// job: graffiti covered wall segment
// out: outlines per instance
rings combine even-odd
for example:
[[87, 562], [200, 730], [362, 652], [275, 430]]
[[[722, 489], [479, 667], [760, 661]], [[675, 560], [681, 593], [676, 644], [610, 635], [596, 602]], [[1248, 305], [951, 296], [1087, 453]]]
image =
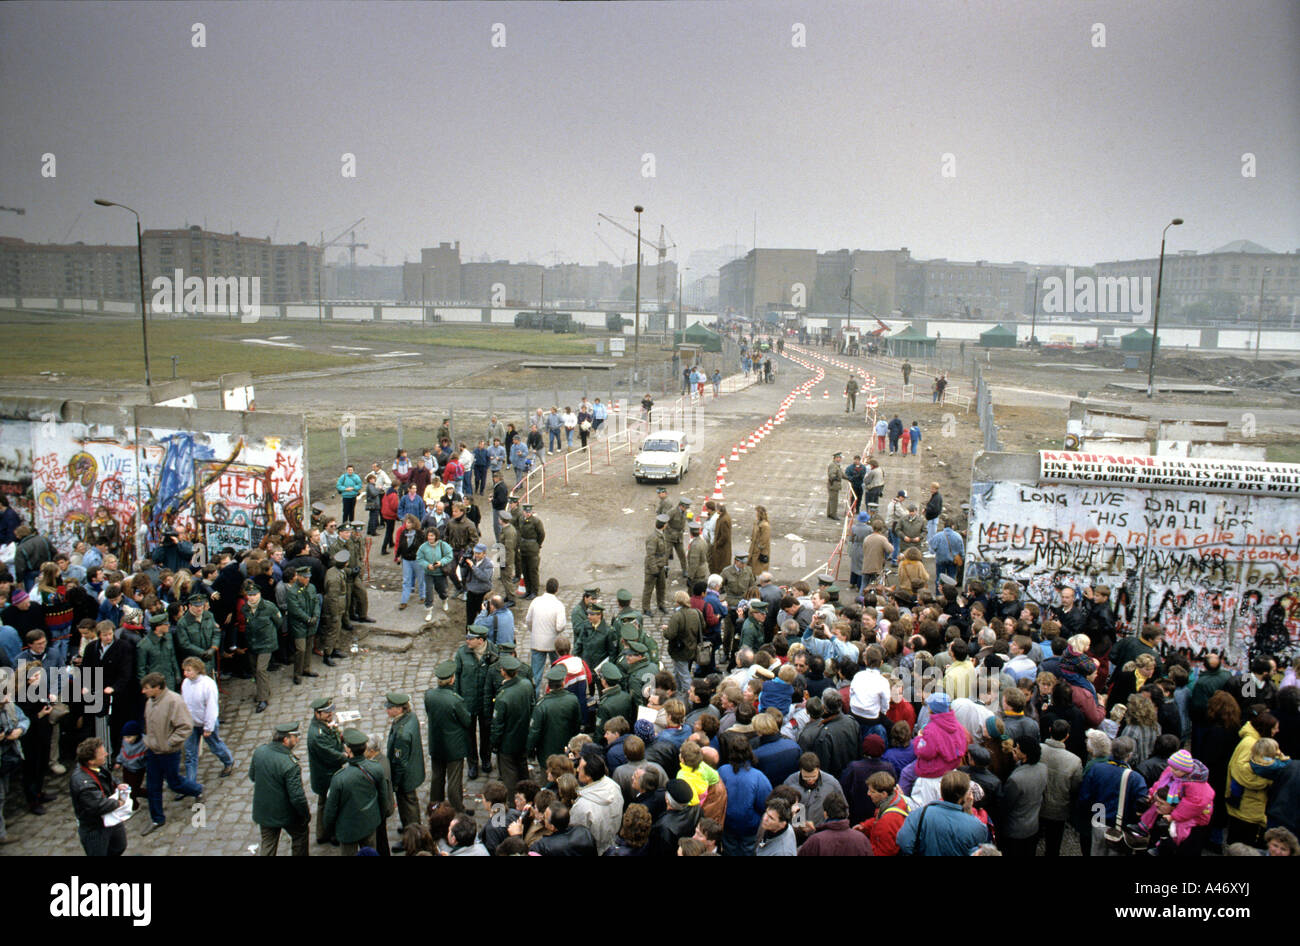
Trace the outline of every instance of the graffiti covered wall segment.
[[1039, 604], [1054, 604], [1058, 584], [1108, 583], [1121, 625], [1131, 630], [1144, 619], [1164, 623], [1169, 645], [1198, 651], [1231, 647], [1239, 661], [1247, 652], [1290, 653], [1300, 646], [1300, 615], [1297, 611], [1297, 593], [1300, 589], [1300, 500], [1289, 496], [1145, 487], [1000, 481], [972, 483], [969, 576], [1018, 580]]
[[[145, 407], [120, 409], [109, 406], [60, 403], [55, 414], [40, 399], [10, 399], [4, 419], [0, 453], [13, 461], [2, 477], [21, 501], [30, 502], [37, 527], [49, 534], [57, 546], [68, 551], [85, 535], [85, 528], [100, 506], [105, 506], [120, 528], [124, 546], [118, 551], [131, 557], [132, 536], [143, 526], [149, 545], [157, 543], [165, 526], [184, 528], [206, 546], [248, 548], [259, 543], [274, 519], [301, 523], [304, 489], [304, 425], [301, 417]], [[113, 416], [112, 422], [95, 422], [78, 418], [93, 415]], [[26, 454], [19, 441], [19, 432], [27, 434]], [[24, 416], [42, 416], [42, 422], [25, 422]], [[23, 469], [23, 456], [30, 457], [30, 467]]]

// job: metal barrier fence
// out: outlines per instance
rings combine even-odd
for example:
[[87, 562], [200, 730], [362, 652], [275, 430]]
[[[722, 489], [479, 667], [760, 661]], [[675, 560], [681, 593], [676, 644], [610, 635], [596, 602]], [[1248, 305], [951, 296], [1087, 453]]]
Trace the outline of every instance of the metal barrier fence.
[[976, 361], [974, 365], [973, 378], [975, 390], [976, 411], [984, 442], [983, 449], [988, 452], [996, 452], [1002, 450], [998, 436], [998, 430], [994, 420], [993, 405], [991, 391], [987, 383], [983, 378], [981, 366]]
[[757, 383], [757, 373], [747, 375], [742, 373], [723, 378], [716, 391], [711, 383], [705, 383], [703, 392], [681, 396], [666, 406], [656, 406], [647, 412], [625, 400], [617, 400], [608, 417], [609, 432], [598, 440], [589, 439], [588, 445], [543, 459], [512, 487], [512, 494], [521, 496], [524, 502], [535, 502], [539, 498], [545, 499], [549, 481], [553, 488], [556, 479], [566, 486], [570, 484], [570, 477], [579, 474], [595, 475], [602, 453], [606, 466], [612, 466], [614, 457], [626, 452], [631, 455], [633, 445], [659, 430], [693, 429], [698, 432], [706, 403], [720, 396], [741, 391]]

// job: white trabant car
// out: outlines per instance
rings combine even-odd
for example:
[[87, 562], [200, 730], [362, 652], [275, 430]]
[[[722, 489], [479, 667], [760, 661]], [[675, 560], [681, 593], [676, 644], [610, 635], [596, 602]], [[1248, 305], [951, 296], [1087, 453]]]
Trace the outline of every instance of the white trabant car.
[[634, 459], [633, 470], [637, 483], [643, 483], [650, 480], [672, 480], [679, 483], [688, 470], [690, 460], [688, 439], [685, 432], [677, 430], [663, 430], [650, 434], [644, 441]]

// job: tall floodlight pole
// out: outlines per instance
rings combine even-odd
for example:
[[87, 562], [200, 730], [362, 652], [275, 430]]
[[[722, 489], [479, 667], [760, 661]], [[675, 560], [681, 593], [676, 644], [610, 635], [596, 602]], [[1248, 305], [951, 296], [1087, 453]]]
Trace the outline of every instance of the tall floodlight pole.
[[1265, 267], [1261, 274], [1261, 278], [1259, 300], [1259, 306], [1255, 352], [1255, 360], [1258, 361], [1260, 352], [1262, 336], [1262, 330], [1264, 318], [1264, 287], [1266, 275], [1271, 272], [1271, 268]]
[[151, 388], [151, 378], [147, 328], [148, 324], [145, 286], [144, 279], [142, 239], [142, 230], [139, 214], [131, 208], [121, 204], [103, 199], [95, 199], [94, 204], [110, 208], [115, 206], [134, 214], [136, 221], [138, 261], [140, 285], [140, 291], [143, 349], [146, 389]]
[[634, 340], [634, 369], [633, 376], [636, 380], [639, 375], [640, 292], [641, 256], [641, 215], [644, 209], [642, 205], [635, 205], [634, 210], [637, 215], [637, 236], [636, 249], [637, 255], [636, 266], [635, 289]]
[[1154, 367], [1156, 359], [1158, 336], [1158, 322], [1160, 309], [1163, 268], [1167, 230], [1172, 226], [1182, 225], [1184, 221], [1180, 218], [1174, 218], [1162, 231], [1161, 247], [1158, 268], [1158, 273], [1156, 293], [1154, 308], [1152, 336], [1147, 392], [1147, 397], [1152, 399], [1154, 392]]

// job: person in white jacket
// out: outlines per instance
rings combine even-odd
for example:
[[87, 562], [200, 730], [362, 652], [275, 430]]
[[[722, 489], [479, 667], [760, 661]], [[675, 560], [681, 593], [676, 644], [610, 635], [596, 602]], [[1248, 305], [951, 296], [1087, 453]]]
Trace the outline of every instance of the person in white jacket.
[[566, 629], [568, 616], [563, 603], [556, 596], [559, 586], [558, 579], [551, 578], [546, 581], [545, 592], [530, 603], [524, 619], [529, 633], [531, 653], [531, 668], [540, 694], [544, 679], [544, 672], [548, 662], [556, 659], [555, 644], [556, 637]]
[[603, 855], [614, 843], [622, 824], [624, 803], [621, 789], [617, 783], [608, 776], [604, 759], [598, 755], [583, 755], [578, 764], [577, 777], [580, 786], [578, 796], [571, 809], [571, 824], [586, 826], [595, 840], [597, 856]]
[[198, 761], [200, 737], [206, 740], [209, 750], [224, 764], [220, 776], [228, 777], [234, 769], [234, 760], [230, 751], [219, 737], [219, 698], [217, 684], [206, 673], [203, 661], [195, 657], [187, 657], [182, 663], [184, 678], [180, 692], [195, 724], [184, 746], [186, 778], [192, 782], [196, 780]]

